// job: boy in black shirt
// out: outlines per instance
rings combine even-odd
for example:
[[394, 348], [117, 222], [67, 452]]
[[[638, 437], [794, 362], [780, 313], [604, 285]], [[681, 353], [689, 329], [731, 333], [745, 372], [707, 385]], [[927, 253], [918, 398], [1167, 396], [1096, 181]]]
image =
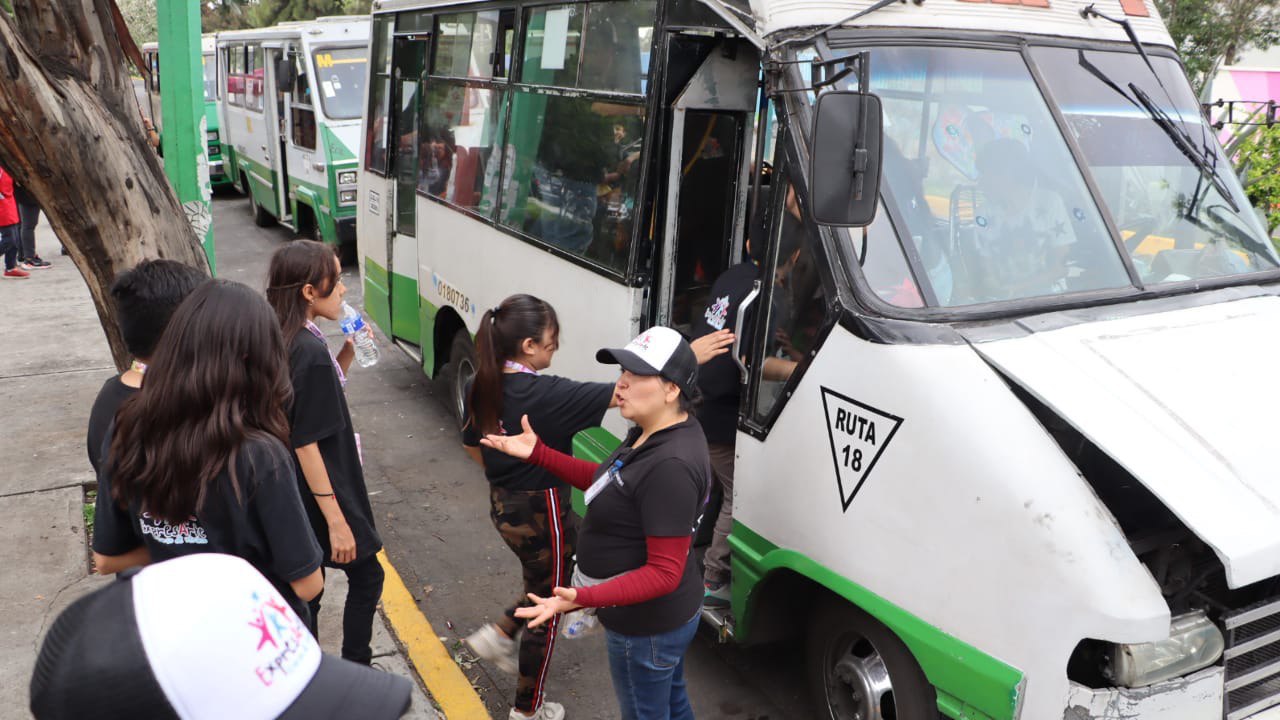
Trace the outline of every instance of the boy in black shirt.
[[92, 406], [87, 431], [87, 454], [96, 475], [104, 453], [104, 439], [120, 405], [141, 387], [147, 364], [174, 310], [200, 284], [208, 279], [203, 272], [173, 260], [144, 260], [133, 268], [120, 274], [113, 283], [110, 292], [116, 307], [117, 318], [126, 347], [134, 359], [129, 370], [106, 380]]

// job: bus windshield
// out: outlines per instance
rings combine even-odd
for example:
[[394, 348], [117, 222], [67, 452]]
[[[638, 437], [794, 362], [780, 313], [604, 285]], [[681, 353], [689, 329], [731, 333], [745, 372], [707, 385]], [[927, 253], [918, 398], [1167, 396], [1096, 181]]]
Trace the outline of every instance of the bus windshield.
[[315, 84], [323, 105], [325, 115], [331, 119], [355, 119], [361, 117], [364, 100], [364, 89], [368, 52], [366, 47], [333, 47], [316, 50], [314, 54]]
[[[858, 259], [877, 294], [886, 302], [907, 307], [954, 307], [1128, 286], [1130, 280], [1111, 236], [1045, 100], [1021, 54], [1012, 50], [912, 47], [877, 47], [871, 50], [871, 90], [882, 98], [884, 110], [883, 195], [889, 219], [850, 233], [851, 247], [864, 247]], [[913, 272], [901, 259], [904, 250], [915, 259]]]
[[202, 55], [203, 82], [204, 90], [204, 102], [214, 102], [217, 98], [217, 93], [216, 62], [212, 53], [207, 53]]
[[[961, 307], [1090, 291], [1127, 290], [1134, 285], [1117, 242], [1104, 218], [1109, 215], [1143, 287], [1280, 268], [1280, 258], [1198, 110], [1194, 96], [1174, 60], [1152, 57], [1167, 92], [1136, 53], [1037, 47], [1030, 52], [1048, 87], [1040, 88], [1021, 53], [1013, 49], [914, 47], [871, 47], [871, 91], [881, 97], [884, 109], [882, 214], [869, 228], [849, 231], [848, 251], [880, 299], [901, 307]], [[1052, 113], [1046, 96], [1061, 104], [1067, 129], [1083, 155], [1078, 162]], [[1083, 173], [1090, 174], [1106, 207], [1097, 207]], [[1186, 151], [1197, 148], [1200, 154], [1194, 162]]]
[[[1244, 193], [1228, 158], [1223, 154], [1176, 62], [1166, 57], [1151, 57], [1160, 82], [1136, 52], [1106, 52], [1042, 47], [1031, 50], [1050, 90], [1058, 101], [1144, 284], [1158, 284], [1255, 272], [1280, 267], [1278, 252]], [[1144, 96], [1191, 141], [1217, 175], [1217, 183], [1177, 146], [1142, 104]]]

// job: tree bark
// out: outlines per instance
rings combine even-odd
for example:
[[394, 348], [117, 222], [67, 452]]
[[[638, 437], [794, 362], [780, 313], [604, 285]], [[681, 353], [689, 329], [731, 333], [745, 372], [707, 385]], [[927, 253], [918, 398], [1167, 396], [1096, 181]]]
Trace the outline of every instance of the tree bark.
[[14, 0], [14, 16], [0, 15], [0, 163], [37, 198], [52, 227], [87, 282], [116, 365], [122, 369], [130, 362], [116, 320], [109, 288], [116, 275], [145, 259], [169, 258], [209, 271], [207, 258], [152, 148], [147, 144], [123, 46], [113, 21], [114, 0]]

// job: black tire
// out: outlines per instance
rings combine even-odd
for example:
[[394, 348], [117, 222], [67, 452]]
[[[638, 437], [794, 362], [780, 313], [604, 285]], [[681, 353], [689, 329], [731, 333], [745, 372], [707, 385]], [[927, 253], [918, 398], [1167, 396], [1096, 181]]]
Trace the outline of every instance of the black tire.
[[253, 197], [253, 188], [248, 186], [248, 178], [244, 183], [244, 187], [248, 188], [248, 210], [253, 217], [253, 224], [261, 228], [268, 228], [275, 224], [275, 220], [267, 210], [257, 203], [256, 197]]
[[808, 685], [816, 716], [824, 720], [938, 720], [936, 694], [908, 649], [894, 633], [862, 610], [839, 598], [830, 597], [823, 601], [811, 620], [806, 646]]
[[461, 428], [464, 420], [465, 390], [475, 376], [476, 360], [476, 351], [470, 335], [464, 327], [457, 331], [452, 339], [447, 363], [443, 366], [436, 382], [439, 395], [455, 419], [457, 426]]

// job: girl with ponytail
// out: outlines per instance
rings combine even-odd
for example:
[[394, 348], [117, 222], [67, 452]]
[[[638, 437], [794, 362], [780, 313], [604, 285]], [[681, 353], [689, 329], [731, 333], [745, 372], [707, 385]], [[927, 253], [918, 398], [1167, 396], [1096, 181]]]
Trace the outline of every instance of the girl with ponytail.
[[519, 678], [510, 720], [559, 720], [565, 716], [561, 704], [545, 701], [543, 690], [558, 628], [558, 619], [530, 629], [515, 617], [516, 608], [530, 606], [529, 595], [544, 597], [570, 580], [577, 533], [571, 518], [568, 486], [546, 471], [479, 444], [485, 434], [520, 434], [524, 415], [546, 445], [568, 453], [575, 433], [600, 424], [606, 411], [614, 405], [614, 383], [583, 383], [545, 374], [558, 347], [559, 327], [556, 313], [549, 304], [528, 294], [512, 295], [482, 316], [477, 334], [477, 372], [468, 393], [462, 440], [470, 455], [483, 466], [491, 487], [491, 518], [500, 535], [521, 562], [525, 587], [496, 623], [486, 624], [466, 639], [476, 654]]

